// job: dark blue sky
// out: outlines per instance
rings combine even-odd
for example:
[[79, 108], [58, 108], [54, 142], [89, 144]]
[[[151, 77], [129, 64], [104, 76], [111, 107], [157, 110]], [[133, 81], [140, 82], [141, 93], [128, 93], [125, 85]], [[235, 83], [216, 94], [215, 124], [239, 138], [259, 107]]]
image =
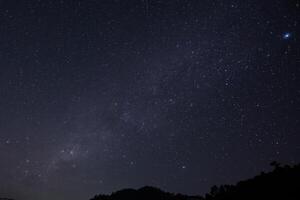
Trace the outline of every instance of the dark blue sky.
[[300, 61], [299, 30], [299, 1], [275, 0], [227, 0], [72, 0], [30, 0], [26, 1], [2, 0], [0, 4], [0, 175], [0, 196], [26, 200], [45, 200], [88, 199], [98, 193], [108, 193], [122, 188], [152, 185], [168, 191], [189, 194], [204, 194], [214, 184], [234, 183], [257, 174], [263, 170], [269, 170], [269, 163], [274, 160], [288, 164], [298, 163], [300, 152], [299, 118], [300, 98], [299, 65]]

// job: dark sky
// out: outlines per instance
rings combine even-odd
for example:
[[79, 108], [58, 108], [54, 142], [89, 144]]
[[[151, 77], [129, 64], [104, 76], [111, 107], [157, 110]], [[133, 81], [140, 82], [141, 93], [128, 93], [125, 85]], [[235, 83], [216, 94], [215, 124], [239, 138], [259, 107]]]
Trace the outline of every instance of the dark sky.
[[291, 0], [83, 0], [30, 0], [24, 1], [0, 0], [0, 197], [11, 197], [20, 200], [86, 200], [98, 193], [109, 193], [116, 190], [129, 187], [137, 188], [146, 185], [156, 186], [168, 191], [189, 194], [204, 194], [213, 184], [227, 184], [251, 177], [263, 170], [270, 170], [269, 163], [274, 160], [287, 164], [300, 162], [300, 126], [299, 122], [300, 96], [300, 86], [299, 1]]

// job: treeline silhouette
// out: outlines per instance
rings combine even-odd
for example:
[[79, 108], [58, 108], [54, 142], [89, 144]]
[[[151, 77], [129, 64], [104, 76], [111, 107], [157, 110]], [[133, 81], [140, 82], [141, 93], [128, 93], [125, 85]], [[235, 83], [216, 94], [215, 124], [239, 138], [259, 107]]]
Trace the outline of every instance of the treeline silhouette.
[[89, 200], [245, 200], [268, 199], [279, 199], [283, 200], [287, 199], [292, 200], [300, 200], [300, 164], [292, 166], [287, 165], [283, 166], [276, 162], [270, 163], [274, 167], [273, 171], [267, 173], [263, 172], [259, 175], [247, 180], [238, 182], [236, 185], [229, 185], [213, 186], [210, 192], [203, 197], [201, 196], [189, 196], [165, 192], [157, 188], [147, 186], [137, 190], [131, 189], [126, 189], [115, 192], [110, 195], [97, 195]]

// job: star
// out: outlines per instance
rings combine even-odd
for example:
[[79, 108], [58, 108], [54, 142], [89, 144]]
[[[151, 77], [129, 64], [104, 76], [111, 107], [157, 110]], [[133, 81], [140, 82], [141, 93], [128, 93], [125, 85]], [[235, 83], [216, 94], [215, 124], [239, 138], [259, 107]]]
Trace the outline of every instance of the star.
[[283, 34], [283, 39], [286, 40], [290, 38], [291, 37], [291, 33], [287, 32]]

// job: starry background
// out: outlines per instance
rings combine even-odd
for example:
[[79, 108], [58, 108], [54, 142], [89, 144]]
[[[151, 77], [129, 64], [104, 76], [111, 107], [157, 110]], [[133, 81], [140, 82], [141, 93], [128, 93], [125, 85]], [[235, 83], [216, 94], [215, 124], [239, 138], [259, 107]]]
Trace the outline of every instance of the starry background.
[[287, 164], [299, 163], [300, 159], [299, 111], [300, 107], [299, 67], [300, 59], [299, 28], [299, 1], [287, 0], [227, 0], [80, 0], [67, 1], [59, 0], [30, 0], [26, 1], [0, 0], [0, 7], [0, 196], [26, 200], [43, 200], [88, 199], [98, 193], [107, 193], [127, 187], [137, 188], [146, 185], [156, 186], [168, 191], [189, 194], [204, 194], [213, 184], [227, 184], [251, 177], [263, 170], [270, 170], [269, 163], [274, 160]]

